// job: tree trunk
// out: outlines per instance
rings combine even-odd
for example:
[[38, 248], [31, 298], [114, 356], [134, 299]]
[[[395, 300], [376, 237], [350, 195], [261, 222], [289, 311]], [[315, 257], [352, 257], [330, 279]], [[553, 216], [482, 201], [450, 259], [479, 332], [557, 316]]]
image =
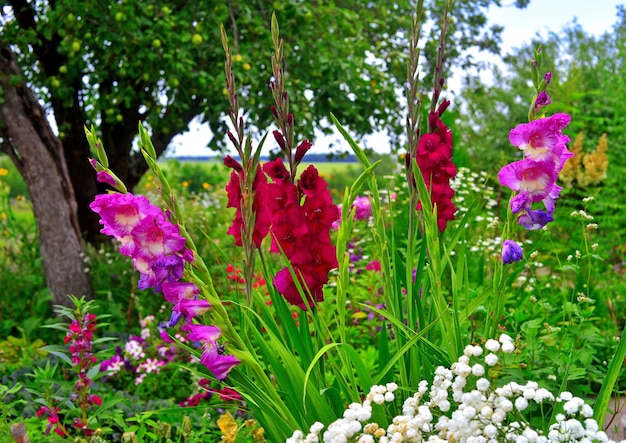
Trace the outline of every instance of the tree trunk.
[[[71, 305], [68, 295], [92, 297], [91, 281], [84, 262], [81, 238], [76, 213], [76, 204], [63, 153], [63, 146], [50, 127], [44, 111], [23, 79], [14, 55], [7, 44], [0, 43], [0, 85], [2, 93], [0, 104], [0, 133], [2, 137], [2, 150], [9, 155], [27, 184], [39, 232], [40, 249], [46, 281], [52, 295], [54, 304]], [[85, 168], [90, 167], [85, 158]]]

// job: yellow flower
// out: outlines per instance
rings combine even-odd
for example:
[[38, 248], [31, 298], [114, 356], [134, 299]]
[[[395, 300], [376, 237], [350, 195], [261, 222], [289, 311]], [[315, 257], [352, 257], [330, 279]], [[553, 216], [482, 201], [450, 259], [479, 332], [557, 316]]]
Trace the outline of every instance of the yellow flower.
[[583, 152], [582, 150], [583, 134], [581, 131], [574, 141], [572, 151], [575, 155], [566, 161], [559, 175], [559, 178], [563, 183], [566, 188], [570, 188], [577, 179], [578, 175], [582, 173], [581, 169]]
[[219, 427], [222, 432], [222, 436], [221, 443], [234, 443], [236, 439], [239, 429], [236, 422], [230, 413], [226, 412], [226, 413], [221, 415], [217, 421]]
[[8, 173], [9, 172], [8, 169], [4, 168], [0, 168], [0, 176], [6, 176]]
[[236, 54], [233, 56], [233, 60], [236, 62], [240, 62], [244, 59], [243, 58], [241, 54]]
[[204, 183], [203, 181], [202, 186], [205, 190], [207, 190], [211, 188], [211, 185], [205, 182]]
[[250, 70], [251, 68], [251, 64], [246, 62], [246, 63], [243, 64], [244, 71], [245, 70]]
[[183, 181], [182, 184], [182, 186], [186, 188], [187, 187], [189, 186], [189, 182], [187, 181]]
[[583, 162], [585, 169], [585, 173], [584, 184], [598, 184], [604, 180], [607, 176], [607, 172], [609, 161], [607, 154], [608, 148], [608, 144], [606, 134], [603, 134], [595, 150], [584, 157]]

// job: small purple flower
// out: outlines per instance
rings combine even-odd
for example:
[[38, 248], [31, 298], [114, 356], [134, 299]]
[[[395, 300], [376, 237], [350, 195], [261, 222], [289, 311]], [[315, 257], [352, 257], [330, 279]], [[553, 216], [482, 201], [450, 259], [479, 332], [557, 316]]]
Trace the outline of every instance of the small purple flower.
[[514, 262], [520, 261], [523, 257], [523, 251], [521, 247], [514, 241], [510, 240], [504, 240], [502, 247], [502, 260], [504, 264], [510, 264]]

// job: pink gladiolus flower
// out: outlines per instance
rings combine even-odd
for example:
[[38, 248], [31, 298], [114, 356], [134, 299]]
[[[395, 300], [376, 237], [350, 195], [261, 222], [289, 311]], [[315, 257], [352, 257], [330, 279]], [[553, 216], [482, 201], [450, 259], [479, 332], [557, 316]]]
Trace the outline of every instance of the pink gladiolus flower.
[[356, 196], [353, 204], [356, 209], [354, 220], [366, 220], [372, 215], [372, 211], [371, 204], [369, 197], [365, 196]]
[[94, 201], [89, 205], [92, 210], [100, 215], [101, 219], [100, 223], [104, 226], [101, 232], [105, 234], [114, 236], [117, 239], [130, 235], [132, 231], [149, 213], [154, 211], [148, 199], [142, 196], [136, 196], [132, 194], [109, 193], [97, 195]]
[[511, 131], [509, 136], [510, 142], [524, 152], [524, 157], [536, 161], [543, 161], [556, 159], [560, 158], [564, 149], [566, 149], [565, 144], [569, 141], [569, 137], [562, 134], [562, 130], [570, 123], [570, 115], [560, 113], [549, 117], [535, 120], [528, 123], [519, 125]]
[[154, 260], [165, 255], [175, 253], [180, 251], [185, 247], [186, 241], [179, 233], [178, 227], [166, 220], [165, 216], [160, 212], [151, 216], [147, 216], [139, 222], [132, 232], [135, 244], [140, 243], [142, 247], [134, 252], [138, 255]]
[[371, 262], [366, 265], [366, 270], [380, 271], [382, 269], [381, 266], [380, 262], [376, 260], [372, 260]]
[[548, 194], [552, 188], [557, 177], [558, 173], [554, 164], [534, 161], [528, 159], [524, 159], [510, 164], [503, 167], [498, 174], [498, 179], [501, 185], [506, 186], [521, 193], [514, 198], [525, 201], [529, 200], [535, 202], [544, 199]]

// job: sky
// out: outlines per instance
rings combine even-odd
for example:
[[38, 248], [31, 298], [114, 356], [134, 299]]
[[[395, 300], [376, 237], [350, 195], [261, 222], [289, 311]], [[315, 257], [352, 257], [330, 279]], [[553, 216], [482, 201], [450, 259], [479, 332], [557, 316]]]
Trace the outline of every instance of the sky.
[[[531, 41], [536, 34], [545, 36], [551, 31], [557, 32], [567, 25], [575, 20], [580, 23], [584, 31], [591, 33], [597, 36], [612, 28], [616, 21], [617, 5], [625, 4], [626, 0], [531, 0], [529, 6], [522, 10], [511, 6], [515, 0], [502, 0], [503, 7], [491, 7], [487, 14], [490, 24], [501, 24], [504, 28], [502, 35], [502, 50], [504, 54]], [[212, 151], [205, 147], [212, 135], [208, 127], [192, 122], [189, 131], [174, 138], [168, 151], [168, 155], [182, 156], [202, 156], [213, 155]], [[314, 146], [310, 152], [326, 152], [329, 143], [336, 140], [336, 136], [332, 136], [327, 140], [320, 138], [316, 139]], [[449, 81], [449, 86], [453, 91], [460, 86], [460, 73], [454, 72]], [[493, 61], [493, 57], [477, 54], [475, 59]], [[382, 143], [371, 143], [378, 146]]]

